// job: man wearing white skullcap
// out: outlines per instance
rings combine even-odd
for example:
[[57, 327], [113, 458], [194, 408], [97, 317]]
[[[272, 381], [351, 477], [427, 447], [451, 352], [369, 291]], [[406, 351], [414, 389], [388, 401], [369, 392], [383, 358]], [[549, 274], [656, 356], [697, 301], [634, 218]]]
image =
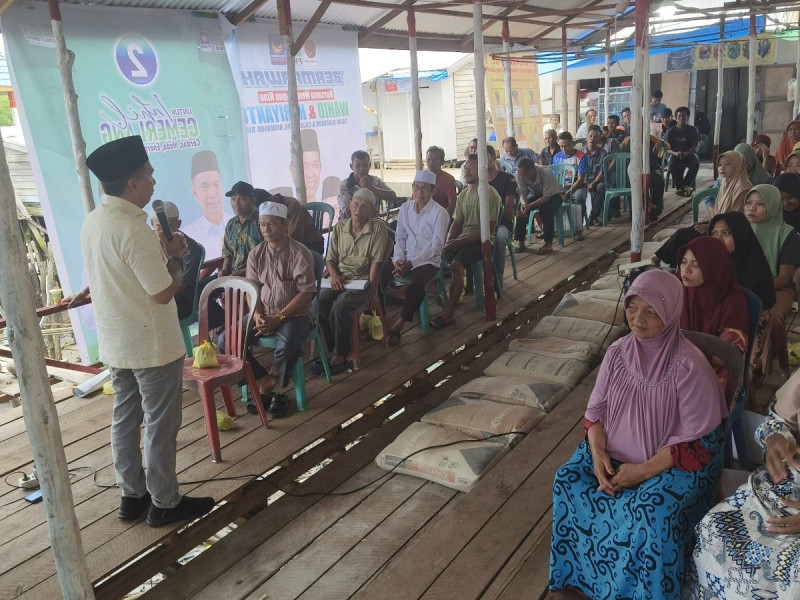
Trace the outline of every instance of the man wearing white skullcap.
[[432, 199], [438, 177], [431, 171], [423, 170], [418, 172], [412, 185], [412, 194], [413, 202], [407, 202], [401, 206], [399, 210], [392, 263], [385, 263], [382, 272], [384, 288], [393, 277], [407, 277], [411, 279], [400, 315], [391, 326], [388, 333], [390, 344], [395, 344], [399, 342], [403, 326], [406, 321], [412, 321], [414, 313], [426, 299], [426, 285], [436, 274], [440, 268], [442, 252], [449, 224], [449, 214], [447, 209]]
[[[276, 336], [277, 344], [273, 356], [274, 361], [272, 372], [266, 370], [255, 358], [248, 343], [247, 358], [253, 370], [262, 397], [269, 397], [269, 413], [275, 417], [285, 416], [288, 408], [288, 398], [281, 390], [287, 386], [301, 349], [312, 328], [311, 315], [311, 302], [316, 291], [315, 262], [312, 252], [299, 242], [288, 236], [288, 210], [286, 206], [277, 202], [267, 201], [260, 204], [258, 222], [264, 241], [251, 250], [247, 258], [246, 277], [261, 284], [260, 300], [249, 336]], [[247, 406], [251, 412], [257, 411], [255, 406]]]

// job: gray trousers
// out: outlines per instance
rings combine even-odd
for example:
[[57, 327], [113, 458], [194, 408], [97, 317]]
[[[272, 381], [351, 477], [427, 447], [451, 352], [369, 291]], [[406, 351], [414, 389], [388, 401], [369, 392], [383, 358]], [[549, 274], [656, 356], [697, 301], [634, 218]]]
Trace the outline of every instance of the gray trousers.
[[[313, 328], [311, 321], [306, 315], [287, 319], [273, 333], [277, 340], [277, 344], [273, 354], [273, 364], [278, 377], [278, 388], [284, 388], [288, 385], [289, 379], [298, 360], [304, 343]], [[268, 375], [269, 371], [262, 366], [253, 355], [251, 343], [256, 339], [255, 332], [255, 319], [252, 319], [247, 333], [248, 339], [246, 358], [250, 364], [256, 381]]]
[[[111, 445], [117, 483], [123, 496], [142, 498], [149, 490], [154, 505], [159, 508], [172, 508], [178, 504], [181, 498], [176, 471], [176, 440], [182, 418], [182, 380], [184, 357], [164, 366], [140, 369], [121, 369], [110, 367], [114, 393], [114, 404], [111, 431]], [[144, 421], [144, 459], [147, 466], [146, 473], [143, 467], [140, 445], [140, 427]]]
[[335, 354], [345, 356], [351, 352], [351, 334], [353, 322], [352, 312], [366, 303], [366, 292], [354, 290], [337, 291], [330, 289], [322, 289], [315, 300], [318, 304], [320, 328], [328, 349]]

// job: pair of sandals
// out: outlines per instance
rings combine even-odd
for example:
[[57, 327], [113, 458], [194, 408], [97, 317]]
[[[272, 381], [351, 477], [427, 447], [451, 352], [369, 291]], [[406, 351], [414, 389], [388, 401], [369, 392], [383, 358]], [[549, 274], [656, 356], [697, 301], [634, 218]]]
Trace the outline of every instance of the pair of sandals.
[[[272, 417], [277, 418], [285, 416], [288, 411], [289, 403], [288, 395], [279, 393], [273, 393], [266, 395], [259, 394], [259, 398], [265, 409]], [[258, 414], [257, 406], [251, 401], [247, 401], [247, 411], [251, 414]]]
[[692, 189], [687, 187], [688, 188], [684, 188], [681, 190], [677, 191], [677, 195], [681, 196], [682, 197], [690, 197], [694, 194]]

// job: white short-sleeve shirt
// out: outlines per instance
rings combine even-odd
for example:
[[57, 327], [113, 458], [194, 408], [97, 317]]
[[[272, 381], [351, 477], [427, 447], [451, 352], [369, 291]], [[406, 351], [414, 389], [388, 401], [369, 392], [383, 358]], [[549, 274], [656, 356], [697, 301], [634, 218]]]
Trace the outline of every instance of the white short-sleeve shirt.
[[87, 216], [81, 231], [81, 245], [94, 309], [101, 360], [114, 368], [137, 369], [164, 366], [186, 355], [174, 299], [166, 304], [158, 304], [150, 297], [169, 287], [173, 280], [166, 267], [166, 258], [154, 233], [148, 226], [146, 213], [132, 203], [122, 198], [105, 195], [101, 204]]

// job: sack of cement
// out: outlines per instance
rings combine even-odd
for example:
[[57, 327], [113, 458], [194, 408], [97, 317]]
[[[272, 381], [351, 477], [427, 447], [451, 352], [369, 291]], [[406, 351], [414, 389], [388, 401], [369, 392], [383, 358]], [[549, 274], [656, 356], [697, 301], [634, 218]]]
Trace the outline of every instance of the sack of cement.
[[[496, 464], [509, 450], [509, 446], [498, 442], [490, 441], [467, 440], [463, 433], [429, 424], [416, 422], [412, 424], [376, 457], [375, 462], [381, 468], [426, 479], [457, 490], [467, 492], [478, 481], [482, 474]], [[430, 449], [425, 449], [445, 444], [447, 446]]]
[[593, 282], [590, 286], [592, 290], [614, 290], [618, 292], [622, 289], [624, 278], [620, 277], [615, 270], [613, 273], [603, 275]]
[[590, 366], [588, 362], [562, 358], [560, 359], [544, 357], [526, 352], [504, 352], [483, 371], [485, 376], [506, 376], [529, 377], [543, 381], [575, 388], [577, 385], [590, 370]]
[[509, 345], [509, 351], [522, 351], [553, 358], [570, 358], [576, 360], [589, 361], [599, 353], [599, 346], [595, 343], [552, 337], [540, 337], [536, 338], [521, 338], [512, 340]]
[[545, 412], [552, 410], [570, 391], [569, 387], [543, 381], [530, 377], [479, 377], [465, 384], [453, 392], [451, 397], [473, 400], [483, 400], [512, 405], [525, 406]]
[[[576, 294], [566, 293], [559, 304], [553, 311], [553, 316], [572, 317], [597, 321], [611, 325], [623, 326], [623, 311], [619, 303], [605, 299], [591, 297], [581, 292]], [[591, 290], [596, 293], [605, 292], [613, 292], [613, 290]]]
[[544, 412], [531, 408], [498, 403], [484, 400], [475, 400], [452, 397], [422, 417], [422, 422], [455, 430], [477, 439], [503, 434], [509, 434], [503, 437], [494, 437], [490, 440], [513, 446], [523, 434], [528, 432], [545, 417]]

